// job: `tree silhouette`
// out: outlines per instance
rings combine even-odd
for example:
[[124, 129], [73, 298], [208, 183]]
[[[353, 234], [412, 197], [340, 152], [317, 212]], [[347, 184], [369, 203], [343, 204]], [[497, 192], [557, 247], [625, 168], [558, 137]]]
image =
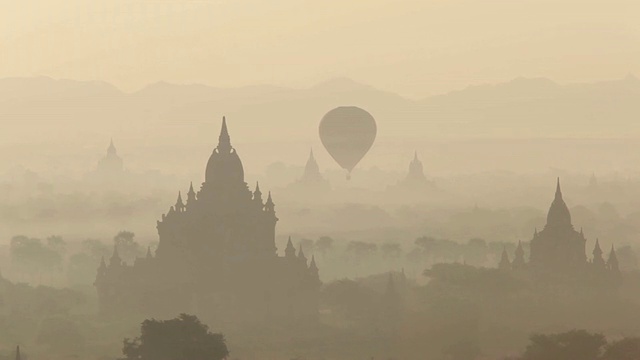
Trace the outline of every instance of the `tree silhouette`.
[[640, 338], [625, 338], [607, 345], [605, 352], [602, 358], [604, 360], [635, 360], [640, 359]]
[[202, 324], [196, 316], [182, 314], [174, 319], [162, 321], [152, 319], [143, 321], [141, 328], [141, 336], [132, 340], [124, 339], [123, 355], [126, 356], [120, 360], [221, 360], [226, 358], [229, 353], [223, 335], [211, 333], [206, 325]]
[[322, 255], [325, 256], [327, 252], [331, 250], [333, 245], [334, 240], [330, 237], [327, 236], [323, 236], [316, 240], [315, 244], [314, 244], [316, 249], [317, 248]]
[[402, 255], [402, 248], [400, 244], [395, 242], [389, 242], [382, 244], [380, 249], [385, 257], [394, 257], [396, 258]]
[[25, 236], [16, 236], [11, 239], [10, 246], [10, 254], [12, 265], [19, 271], [32, 277], [36, 275], [48, 274], [51, 275], [53, 271], [62, 269], [62, 255], [55, 250], [44, 244], [40, 239], [34, 238], [29, 238]]
[[119, 254], [123, 259], [124, 261], [129, 263], [134, 261], [137, 256], [141, 254], [141, 248], [139, 244], [135, 241], [135, 233], [128, 231], [120, 231], [114, 238], [114, 243], [118, 250]]
[[538, 334], [531, 336], [530, 340], [531, 342], [526, 349], [521, 360], [595, 360], [599, 359], [603, 349], [607, 342], [605, 338], [602, 334], [592, 334], [584, 330], [573, 330], [568, 332], [548, 335]]

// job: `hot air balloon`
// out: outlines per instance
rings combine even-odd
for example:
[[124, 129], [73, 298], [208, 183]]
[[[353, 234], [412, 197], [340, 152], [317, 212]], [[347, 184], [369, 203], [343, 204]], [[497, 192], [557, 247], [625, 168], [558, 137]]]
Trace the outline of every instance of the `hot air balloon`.
[[375, 140], [377, 132], [377, 126], [374, 118], [366, 111], [357, 107], [338, 107], [328, 112], [322, 119], [320, 123], [319, 130], [320, 138], [325, 148], [337, 163], [348, 172], [347, 178], [349, 181], [352, 171], [367, 153], [373, 144]]

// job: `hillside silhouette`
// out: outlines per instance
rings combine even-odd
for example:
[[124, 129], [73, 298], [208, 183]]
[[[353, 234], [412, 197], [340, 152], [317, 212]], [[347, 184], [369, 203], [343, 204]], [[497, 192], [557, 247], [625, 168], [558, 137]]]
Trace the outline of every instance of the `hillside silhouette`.
[[[77, 140], [103, 133], [126, 133], [130, 139], [146, 138], [156, 142], [177, 141], [204, 142], [208, 136], [197, 131], [193, 134], [182, 134], [182, 130], [208, 126], [211, 116], [222, 111], [236, 119], [238, 134], [247, 141], [278, 141], [289, 137], [282, 132], [261, 132], [260, 128], [285, 127], [291, 132], [301, 134], [299, 140], [314, 139], [318, 119], [330, 108], [347, 104], [368, 108], [380, 121], [381, 141], [403, 137], [490, 137], [612, 137], [623, 133], [627, 136], [640, 136], [640, 127], [635, 121], [640, 115], [640, 81], [633, 74], [621, 79], [589, 83], [561, 85], [545, 78], [518, 78], [506, 83], [479, 85], [423, 99], [410, 99], [344, 78], [336, 78], [305, 89], [298, 89], [264, 85], [235, 88], [219, 88], [195, 84], [180, 85], [163, 82], [152, 84], [134, 93], [126, 93], [105, 82], [90, 82], [45, 78], [8, 78], [0, 80], [0, 118], [17, 123], [1, 135], [2, 140], [10, 143], [18, 137], [24, 141], [43, 142], [51, 130], [66, 126], [73, 127], [77, 131], [59, 135], [66, 140]], [[257, 134], [268, 135], [259, 138]]]

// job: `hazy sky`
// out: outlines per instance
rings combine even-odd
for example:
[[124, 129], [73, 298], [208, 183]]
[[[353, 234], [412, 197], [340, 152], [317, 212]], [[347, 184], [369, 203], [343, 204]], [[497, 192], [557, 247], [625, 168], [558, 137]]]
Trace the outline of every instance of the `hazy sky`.
[[640, 74], [640, 1], [602, 0], [323, 0], [212, 0], [208, 1], [86, 0], [0, 0], [0, 77], [45, 75], [60, 78], [107, 80], [125, 90], [135, 90], [149, 83], [161, 80], [180, 83], [200, 82], [216, 86], [240, 86], [266, 83], [304, 88], [329, 78], [344, 76], [405, 95], [419, 97], [480, 83], [504, 81], [519, 76], [545, 76], [561, 82], [587, 81], [621, 77], [631, 72]]

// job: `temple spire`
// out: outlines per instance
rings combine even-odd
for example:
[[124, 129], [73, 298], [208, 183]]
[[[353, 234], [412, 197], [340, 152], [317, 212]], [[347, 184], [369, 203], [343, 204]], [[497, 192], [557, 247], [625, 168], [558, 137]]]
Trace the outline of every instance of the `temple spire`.
[[116, 148], [114, 144], [113, 138], [110, 139], [110, 144], [107, 150], [107, 154], [113, 156], [117, 155], [117, 151]]
[[185, 208], [185, 207], [181, 194], [181, 192], [179, 192], [175, 207], [176, 211], [181, 212], [183, 212]]
[[261, 209], [263, 205], [262, 198], [262, 193], [259, 186], [259, 182], [256, 182], [256, 186], [255, 190], [253, 194], [253, 199], [256, 203], [257, 202], [260, 206]]
[[295, 252], [296, 252], [292, 242], [291, 237], [289, 237], [287, 245], [285, 251], [285, 257], [290, 258], [295, 258], [296, 256]]
[[189, 205], [193, 203], [196, 199], [196, 194], [194, 190], [193, 184], [191, 181], [189, 191], [187, 195], [187, 205]]
[[547, 223], [545, 229], [548, 227], [557, 228], [568, 228], [573, 229], [571, 222], [571, 216], [568, 208], [566, 204], [563, 199], [561, 190], [559, 177], [558, 176], [555, 197], [552, 203], [547, 216]]
[[271, 192], [268, 193], [268, 198], [265, 204], [265, 210], [269, 212], [274, 212], [275, 205], [272, 199]]
[[320, 170], [314, 155], [312, 147], [310, 151], [309, 157], [305, 166], [305, 169], [302, 178], [303, 181], [316, 181], [321, 180]]
[[619, 264], [615, 250], [614, 245], [612, 245], [611, 248], [610, 254], [608, 259], [607, 264], [608, 269], [615, 272], [619, 272]]
[[560, 180], [558, 176], [557, 181], [557, 185], [556, 189], [555, 198], [556, 199], [562, 200], [562, 193], [561, 191]]
[[605, 263], [603, 257], [602, 258], [603, 251], [602, 251], [599, 243], [599, 239], [596, 239], [596, 243], [594, 247], [593, 254], [593, 264], [598, 267], [600, 268], [604, 268], [605, 267]]
[[221, 131], [219, 137], [219, 143], [217, 147], [218, 151], [222, 153], [227, 153], [231, 151], [231, 147], [230, 138], [227, 127], [226, 121], [226, 117], [223, 117], [223, 121]]
[[18, 345], [16, 348], [16, 355], [15, 360], [21, 360], [20, 346]]

